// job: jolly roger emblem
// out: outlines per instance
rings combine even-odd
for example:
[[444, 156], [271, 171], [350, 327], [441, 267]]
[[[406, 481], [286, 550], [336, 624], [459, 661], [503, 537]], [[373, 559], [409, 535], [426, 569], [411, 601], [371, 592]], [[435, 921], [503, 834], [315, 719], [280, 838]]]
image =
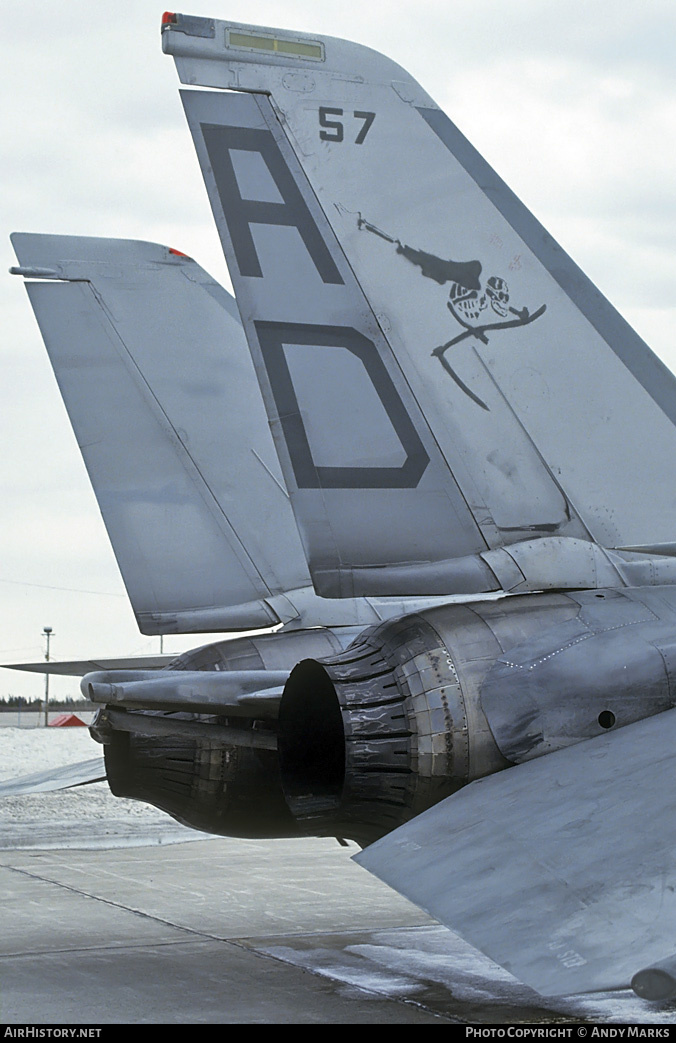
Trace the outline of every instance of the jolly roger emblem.
[[481, 280], [482, 266], [479, 261], [459, 262], [440, 258], [409, 246], [363, 219], [360, 214], [357, 227], [372, 233], [396, 246], [397, 253], [410, 263], [419, 267], [423, 276], [443, 285], [450, 282], [450, 288], [447, 308], [463, 330], [447, 342], [434, 348], [431, 354], [439, 359], [442, 366], [464, 393], [483, 409], [490, 408], [461, 379], [446, 357], [447, 351], [468, 338], [475, 338], [485, 345], [489, 343], [488, 332], [511, 329], [528, 325], [543, 315], [546, 309], [544, 304], [532, 312], [526, 307], [516, 308], [511, 304], [509, 287], [505, 279], [491, 275], [482, 286]]

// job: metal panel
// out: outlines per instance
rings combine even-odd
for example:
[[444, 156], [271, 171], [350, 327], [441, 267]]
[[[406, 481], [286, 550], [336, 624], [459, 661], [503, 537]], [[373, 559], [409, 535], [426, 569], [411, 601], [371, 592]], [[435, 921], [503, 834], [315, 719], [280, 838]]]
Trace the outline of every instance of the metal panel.
[[262, 599], [309, 583], [309, 576], [272, 443], [234, 300], [194, 262], [155, 245], [45, 236], [14, 236], [21, 261], [37, 258], [56, 264], [66, 281], [26, 284], [135, 611], [143, 631], [192, 630], [267, 625], [278, 620]]
[[[426, 420], [488, 544], [497, 547], [548, 535], [592, 539], [603, 547], [648, 546], [672, 541], [676, 508], [676, 383], [670, 374], [404, 70], [380, 54], [346, 41], [324, 38], [325, 66], [312, 65], [288, 56], [242, 54], [210, 42], [186, 52], [175, 33], [165, 33], [164, 47], [177, 54], [182, 81], [268, 93], [281, 128]], [[670, 582], [670, 572], [660, 568], [653, 582]], [[294, 89], [292, 69], [303, 76], [303, 90]], [[644, 571], [633, 583], [651, 583]], [[261, 112], [269, 102], [257, 93]], [[311, 295], [310, 272], [303, 275]], [[216, 22], [223, 33], [231, 23]]]
[[59, 768], [51, 769], [0, 782], [0, 797], [15, 796], [33, 793], [53, 792], [59, 790], [106, 780], [106, 774], [103, 757], [98, 757]]
[[390, 602], [324, 601], [314, 592], [234, 299], [191, 259], [156, 244], [122, 240], [19, 234], [12, 237], [25, 274], [51, 280], [27, 285], [85, 463], [141, 629], [144, 633], [191, 632], [255, 628], [281, 621], [307, 625], [366, 625], [407, 610], [398, 596]]
[[454, 157], [459, 161], [483, 192], [489, 195], [493, 204], [507, 220], [532, 252], [548, 270], [563, 290], [672, 422], [676, 425], [676, 377], [654, 353], [537, 220], [442, 111], [438, 109], [421, 107], [418, 111]]
[[69, 676], [83, 676], [87, 673], [100, 670], [125, 670], [130, 669], [159, 670], [169, 665], [176, 657], [176, 653], [169, 653], [155, 656], [151, 655], [116, 658], [103, 658], [96, 660], [56, 661], [15, 664], [2, 664], [2, 669], [11, 669], [42, 674]]
[[676, 792], [670, 782], [676, 769], [676, 711], [670, 711], [473, 783], [356, 856], [358, 862], [468, 940], [523, 981], [547, 996], [628, 986], [633, 975], [648, 964], [671, 955], [676, 921], [676, 869], [673, 856], [673, 825], [676, 818]]
[[[284, 474], [317, 590], [327, 596], [393, 592], [381, 586], [381, 566], [434, 562], [475, 553], [486, 548], [471, 513], [444, 461], [379, 323], [364, 298], [266, 97], [183, 92], [183, 99], [238, 298]], [[300, 353], [316, 355], [314, 387], [317, 402], [330, 401], [334, 413], [329, 424], [316, 423], [317, 403], [307, 403], [308, 387], [293, 361]], [[239, 179], [233, 158], [240, 151], [257, 152], [268, 168], [268, 183], [240, 164]], [[440, 594], [438, 577], [422, 573], [404, 593]], [[273, 181], [282, 202], [272, 200], [269, 183]], [[480, 562], [476, 571], [491, 575]]]
[[[661, 712], [674, 705], [664, 660], [655, 643], [669, 640], [673, 632], [673, 608], [656, 614], [640, 601], [634, 601], [633, 592], [608, 591], [570, 595], [570, 605], [579, 604], [577, 616], [551, 624], [544, 615], [540, 630], [504, 649], [480, 685], [481, 704], [501, 752], [509, 760], [518, 763], [603, 732]], [[665, 588], [664, 595], [673, 594], [673, 588]]]

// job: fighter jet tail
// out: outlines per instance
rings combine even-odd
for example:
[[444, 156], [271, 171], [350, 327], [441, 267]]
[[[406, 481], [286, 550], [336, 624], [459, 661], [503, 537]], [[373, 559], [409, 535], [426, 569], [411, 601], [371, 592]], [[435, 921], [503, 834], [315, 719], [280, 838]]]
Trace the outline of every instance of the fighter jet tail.
[[671, 461], [676, 458], [676, 381], [409, 74], [380, 54], [345, 41], [174, 15], [164, 27], [163, 48], [175, 56], [182, 82], [221, 89], [183, 92], [184, 103], [219, 229], [315, 588], [326, 596], [399, 592], [427, 594], [675, 580], [674, 562], [647, 549], [672, 540], [676, 503]]
[[294, 626], [371, 624], [406, 611], [400, 597], [383, 602], [322, 602], [314, 592], [234, 299], [188, 256], [156, 244], [122, 240], [26, 234], [12, 236], [30, 299], [141, 630], [144, 634], [239, 630], [285, 623]]
[[280, 621], [266, 601], [279, 591], [305, 585], [307, 573], [277, 462], [267, 440], [266, 424], [234, 300], [189, 257], [152, 243], [59, 236], [16, 234], [12, 237], [30, 298], [141, 630], [146, 633], [183, 632], [264, 626]]

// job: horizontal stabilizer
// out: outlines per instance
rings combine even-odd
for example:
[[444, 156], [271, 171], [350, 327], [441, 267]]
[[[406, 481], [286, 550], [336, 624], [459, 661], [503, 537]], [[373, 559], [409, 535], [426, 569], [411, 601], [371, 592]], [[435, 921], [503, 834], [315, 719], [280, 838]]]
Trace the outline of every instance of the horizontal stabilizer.
[[93, 671], [110, 670], [159, 670], [165, 668], [176, 659], [177, 653], [166, 654], [111, 658], [104, 658], [96, 660], [56, 661], [15, 664], [0, 664], [0, 669], [10, 669], [35, 673], [65, 676], [82, 676]]
[[671, 783], [676, 767], [676, 710], [669, 710], [648, 719], [476, 781], [355, 856], [358, 862], [542, 994], [555, 995], [628, 987], [636, 972], [673, 954], [676, 916], [676, 867], [673, 856], [673, 826], [676, 819], [676, 793]]
[[97, 782], [106, 781], [106, 774], [103, 757], [97, 757], [82, 762], [31, 774], [14, 779], [0, 782], [0, 797], [17, 796], [33, 793], [50, 792], [89, 784]]

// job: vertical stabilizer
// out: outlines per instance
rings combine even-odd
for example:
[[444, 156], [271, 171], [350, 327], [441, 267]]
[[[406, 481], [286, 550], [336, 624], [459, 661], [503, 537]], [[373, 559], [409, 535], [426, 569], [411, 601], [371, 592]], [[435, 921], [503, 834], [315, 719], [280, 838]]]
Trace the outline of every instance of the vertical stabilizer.
[[139, 625], [143, 633], [232, 630], [269, 626], [282, 622], [297, 626], [370, 624], [415, 608], [398, 597], [379, 602], [322, 600], [315, 595], [234, 299], [190, 258], [161, 245], [134, 241], [15, 233], [13, 239], [30, 299]]
[[[344, 41], [214, 21], [209, 35], [196, 35], [189, 25], [165, 26], [164, 49], [175, 56], [183, 82], [231, 90], [183, 92], [184, 102], [232, 276], [281, 461], [315, 585], [323, 594], [381, 592], [389, 584], [422, 594], [490, 588], [486, 567], [496, 550], [550, 540], [548, 547], [640, 547], [671, 542], [676, 514], [672, 459], [676, 450], [676, 385], [671, 375], [406, 72], [380, 54]], [[528, 553], [518, 562], [528, 587]], [[582, 585], [596, 586], [592, 568]]]

